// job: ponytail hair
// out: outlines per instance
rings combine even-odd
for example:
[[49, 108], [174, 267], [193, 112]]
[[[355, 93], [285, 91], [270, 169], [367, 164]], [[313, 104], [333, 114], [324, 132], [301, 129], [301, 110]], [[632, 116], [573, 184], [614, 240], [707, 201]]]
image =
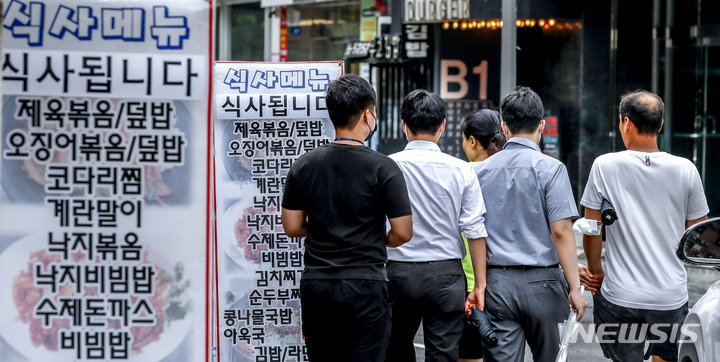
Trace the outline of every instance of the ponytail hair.
[[501, 150], [506, 142], [506, 138], [502, 130], [500, 116], [498, 112], [490, 109], [483, 109], [465, 116], [461, 124], [461, 129], [466, 138], [472, 136], [487, 150], [489, 157]]

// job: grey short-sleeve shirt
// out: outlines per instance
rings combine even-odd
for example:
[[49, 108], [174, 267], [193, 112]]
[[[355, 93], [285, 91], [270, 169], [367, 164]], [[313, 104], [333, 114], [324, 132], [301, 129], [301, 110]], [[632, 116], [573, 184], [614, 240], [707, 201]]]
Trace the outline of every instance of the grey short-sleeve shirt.
[[561, 162], [540, 152], [539, 146], [531, 140], [520, 138], [511, 138], [506, 144], [503, 151], [497, 153], [480, 164], [475, 169], [482, 190], [486, 205], [485, 225], [488, 233], [487, 242], [487, 264], [492, 265], [523, 265], [544, 266], [559, 263], [551, 234], [549, 224], [556, 221], [577, 216], [577, 209], [566, 168]]

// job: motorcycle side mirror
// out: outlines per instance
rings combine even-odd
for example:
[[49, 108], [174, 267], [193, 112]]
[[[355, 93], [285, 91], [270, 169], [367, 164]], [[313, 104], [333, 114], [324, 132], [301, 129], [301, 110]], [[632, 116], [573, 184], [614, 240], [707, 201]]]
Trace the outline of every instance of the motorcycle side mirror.
[[682, 261], [690, 264], [706, 266], [713, 266], [720, 269], [720, 218], [714, 218], [696, 224], [687, 229], [681, 239], [677, 249], [676, 254]]

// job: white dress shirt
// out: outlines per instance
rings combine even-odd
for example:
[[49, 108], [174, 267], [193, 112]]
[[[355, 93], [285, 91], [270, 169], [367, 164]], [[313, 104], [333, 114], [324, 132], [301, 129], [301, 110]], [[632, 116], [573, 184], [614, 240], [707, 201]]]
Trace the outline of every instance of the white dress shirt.
[[412, 209], [413, 236], [410, 241], [396, 248], [388, 248], [388, 259], [394, 261], [422, 262], [427, 261], [462, 259], [466, 253], [461, 232], [469, 239], [487, 237], [484, 221], [485, 207], [479, 183], [471, 166], [466, 162], [441, 152], [436, 143], [427, 141], [410, 141], [403, 151], [390, 155], [403, 172], [406, 181]]

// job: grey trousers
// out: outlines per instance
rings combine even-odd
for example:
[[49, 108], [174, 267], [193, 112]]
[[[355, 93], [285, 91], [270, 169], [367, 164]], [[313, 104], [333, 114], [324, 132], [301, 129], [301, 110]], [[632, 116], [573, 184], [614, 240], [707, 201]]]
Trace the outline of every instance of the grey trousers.
[[510, 362], [515, 361], [522, 362], [524, 358], [526, 340], [536, 362], [555, 361], [559, 348], [559, 336], [558, 325], [567, 319], [570, 311], [568, 297], [569, 289], [563, 273], [558, 267], [545, 269], [487, 268], [487, 287], [485, 295], [485, 310], [491, 315], [498, 339], [497, 347], [486, 348], [484, 356], [486, 362], [495, 361]]

